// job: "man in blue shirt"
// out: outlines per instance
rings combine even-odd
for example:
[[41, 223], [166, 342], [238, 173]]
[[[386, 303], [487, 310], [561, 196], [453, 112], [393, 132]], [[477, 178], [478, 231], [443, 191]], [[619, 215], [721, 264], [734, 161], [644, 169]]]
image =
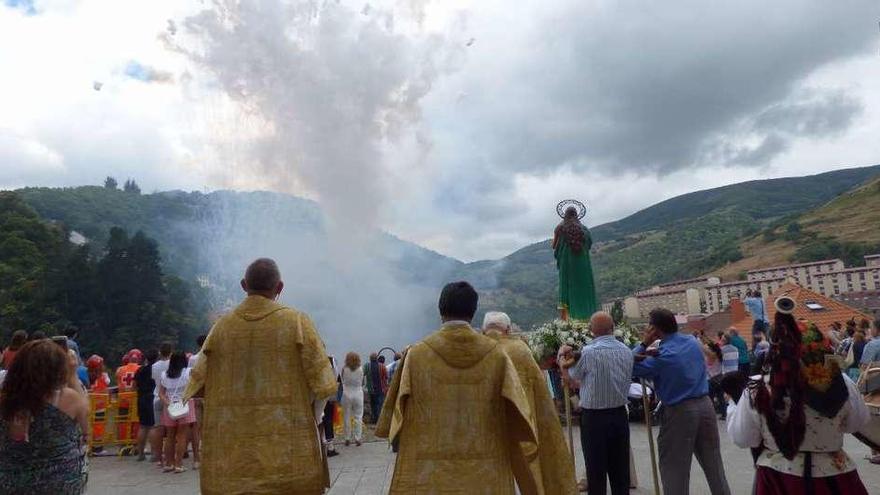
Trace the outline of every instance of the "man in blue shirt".
[[860, 363], [863, 369], [867, 368], [873, 362], [880, 362], [880, 319], [874, 322], [874, 329], [871, 338], [864, 347]]
[[747, 291], [746, 297], [743, 301], [743, 303], [753, 318], [753, 326], [752, 330], [753, 336], [756, 332], [765, 330], [768, 324], [769, 318], [764, 300], [760, 291]]
[[[712, 495], [730, 495], [730, 490], [726, 478], [720, 451], [720, 442], [715, 411], [708, 395], [709, 389], [707, 371], [702, 349], [698, 341], [691, 336], [679, 334], [674, 314], [670, 310], [658, 308], [650, 312], [648, 330], [642, 342], [633, 349], [635, 360], [633, 374], [638, 378], [653, 379], [656, 392], [663, 404], [663, 412], [658, 439], [660, 471], [664, 494], [669, 495], [684, 495], [690, 492], [690, 473], [692, 456], [696, 456], [704, 472]], [[657, 350], [647, 350], [650, 345], [659, 338], [660, 344]]]

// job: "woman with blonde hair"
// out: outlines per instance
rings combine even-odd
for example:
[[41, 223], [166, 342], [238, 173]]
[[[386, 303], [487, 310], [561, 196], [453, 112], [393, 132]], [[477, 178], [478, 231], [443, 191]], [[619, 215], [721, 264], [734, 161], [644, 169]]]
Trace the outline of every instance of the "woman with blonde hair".
[[360, 356], [354, 352], [350, 352], [346, 355], [345, 364], [340, 374], [343, 391], [341, 404], [343, 408], [344, 418], [345, 445], [350, 446], [353, 432], [354, 441], [357, 446], [362, 445], [362, 423], [364, 403], [364, 375]]

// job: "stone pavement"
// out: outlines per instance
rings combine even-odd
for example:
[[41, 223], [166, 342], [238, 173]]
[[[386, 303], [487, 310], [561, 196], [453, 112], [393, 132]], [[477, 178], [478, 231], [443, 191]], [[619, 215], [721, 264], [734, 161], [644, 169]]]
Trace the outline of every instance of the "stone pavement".
[[[181, 474], [163, 474], [159, 469], [144, 462], [138, 463], [133, 458], [99, 457], [92, 459], [88, 494], [93, 495], [183, 495], [198, 494], [198, 473], [191, 470]], [[392, 476], [394, 456], [383, 442], [369, 442], [360, 447], [337, 447], [341, 454], [330, 459], [331, 478], [333, 485], [329, 493], [333, 495], [370, 495], [386, 493]], [[719, 426], [722, 442], [722, 452], [732, 495], [749, 494], [754, 471], [749, 451], [738, 448], [729, 441], [724, 423], [720, 421]], [[646, 431], [643, 425], [632, 423], [631, 434], [638, 479], [639, 488], [630, 492], [635, 495], [648, 495], [653, 493], [650, 471], [650, 457]], [[859, 473], [870, 493], [880, 493], [880, 466], [871, 465], [864, 458], [869, 449], [848, 435], [844, 447], [858, 465]], [[708, 493], [707, 485], [698, 464], [692, 461], [691, 493], [695, 495]], [[579, 447], [579, 433], [575, 427], [574, 433], [578, 474], [584, 473], [582, 456]]]

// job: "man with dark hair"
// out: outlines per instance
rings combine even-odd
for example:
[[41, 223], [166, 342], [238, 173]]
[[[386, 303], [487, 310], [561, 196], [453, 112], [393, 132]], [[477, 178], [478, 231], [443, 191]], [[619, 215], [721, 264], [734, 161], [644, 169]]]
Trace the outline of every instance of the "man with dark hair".
[[370, 420], [373, 425], [377, 423], [381, 412], [388, 386], [387, 370], [383, 362], [375, 351], [369, 355], [369, 361], [363, 365], [363, 372], [370, 403]]
[[[692, 456], [696, 456], [704, 472], [712, 495], [729, 495], [730, 491], [726, 478], [720, 451], [720, 441], [714, 408], [709, 396], [709, 385], [703, 352], [699, 342], [690, 336], [680, 334], [674, 314], [667, 309], [657, 308], [649, 313], [649, 326], [642, 342], [633, 349], [635, 360], [633, 371], [635, 377], [653, 379], [656, 392], [664, 406], [658, 439], [659, 453], [659, 464], [664, 494], [675, 495], [690, 493], [690, 475]], [[657, 351], [646, 351], [656, 339], [661, 339]]]
[[241, 493], [277, 493], [320, 494], [329, 486], [329, 473], [318, 428], [327, 399], [336, 393], [337, 383], [322, 341], [308, 315], [275, 302], [284, 287], [277, 263], [262, 257], [249, 265], [240, 284], [247, 296], [239, 306], [219, 319], [207, 336], [183, 397], [184, 402], [203, 390], [204, 416], [201, 425], [201, 440], [205, 448], [200, 471], [200, 491], [206, 495]]
[[515, 479], [522, 493], [537, 493], [537, 483], [529, 468], [529, 462], [537, 450], [536, 432], [530, 418], [528, 403], [512, 362], [495, 340], [478, 333], [469, 325], [477, 309], [477, 293], [468, 282], [454, 282], [443, 288], [438, 307], [443, 324], [439, 330], [409, 348], [397, 367], [375, 435], [400, 445], [390, 489], [390, 494], [431, 493], [475, 493], [514, 494]]

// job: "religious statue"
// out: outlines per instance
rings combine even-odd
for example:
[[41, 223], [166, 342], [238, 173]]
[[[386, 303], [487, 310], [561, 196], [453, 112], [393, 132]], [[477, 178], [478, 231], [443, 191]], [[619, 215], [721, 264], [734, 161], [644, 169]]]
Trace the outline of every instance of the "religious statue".
[[558, 307], [562, 319], [588, 320], [599, 309], [589, 251], [593, 242], [588, 229], [580, 222], [586, 212], [586, 208], [581, 202], [574, 200], [564, 200], [557, 205], [557, 212], [563, 219], [555, 229], [552, 244], [559, 274], [559, 292]]

